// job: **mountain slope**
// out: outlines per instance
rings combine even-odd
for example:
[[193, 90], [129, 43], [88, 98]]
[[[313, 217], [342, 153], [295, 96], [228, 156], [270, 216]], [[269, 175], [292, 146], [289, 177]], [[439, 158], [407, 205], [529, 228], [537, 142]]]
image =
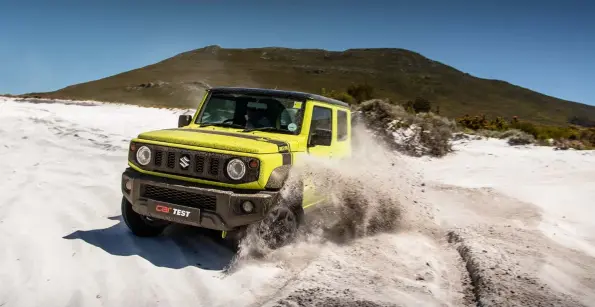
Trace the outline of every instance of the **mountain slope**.
[[551, 97], [501, 81], [477, 78], [414, 52], [402, 49], [351, 49], [339, 52], [316, 49], [261, 48], [245, 49], [225, 49], [218, 46], [210, 46], [183, 53], [160, 62], [99, 80], [74, 85], [49, 93], [31, 93], [43, 97], [77, 99], [93, 99], [105, 101], [117, 101], [142, 105], [195, 106], [205, 86], [247, 86], [299, 90], [319, 93], [322, 88], [344, 91], [349, 84], [366, 82], [374, 86], [376, 97], [388, 97], [400, 103], [421, 96], [440, 106], [441, 114], [452, 117], [467, 114], [483, 113], [492, 116], [518, 117], [545, 124], [565, 124], [569, 116], [580, 115], [595, 118], [595, 107]]

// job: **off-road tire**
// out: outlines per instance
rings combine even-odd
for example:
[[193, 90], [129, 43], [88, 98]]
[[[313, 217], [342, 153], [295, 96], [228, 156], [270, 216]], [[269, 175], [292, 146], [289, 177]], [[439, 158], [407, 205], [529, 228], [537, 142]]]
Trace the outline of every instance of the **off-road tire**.
[[125, 223], [134, 235], [141, 237], [154, 237], [160, 235], [169, 223], [162, 221], [149, 222], [146, 218], [136, 212], [132, 208], [132, 204], [123, 196], [121, 206], [122, 216]]
[[[225, 245], [236, 252], [241, 248], [242, 242], [245, 239], [251, 240], [255, 235], [260, 243], [254, 244], [248, 242], [249, 253], [255, 256], [263, 254], [261, 248], [265, 246], [269, 249], [277, 249], [291, 242], [296, 236], [305, 219], [302, 204], [303, 197], [302, 192], [290, 195], [292, 196], [286, 199], [279, 195], [274, 207], [270, 209], [266, 216], [257, 223], [229, 232], [226, 238], [222, 240]], [[299, 190], [303, 191], [303, 183], [299, 182], [297, 186]], [[282, 223], [289, 220], [289, 225]], [[264, 242], [264, 246], [259, 245]]]
[[299, 227], [298, 220], [296, 214], [287, 207], [278, 205], [271, 209], [265, 218], [261, 222], [258, 228], [259, 235], [270, 249], [277, 249], [289, 243], [294, 239]]
[[[278, 204], [269, 210], [269, 211], [265, 217], [258, 226], [258, 231], [259, 235], [270, 249], [276, 249], [292, 242], [295, 238], [300, 227], [304, 221], [304, 212], [302, 206], [302, 194], [301, 191], [298, 195], [294, 195], [289, 199], [280, 198]], [[303, 192], [303, 186], [301, 182], [302, 188]]]

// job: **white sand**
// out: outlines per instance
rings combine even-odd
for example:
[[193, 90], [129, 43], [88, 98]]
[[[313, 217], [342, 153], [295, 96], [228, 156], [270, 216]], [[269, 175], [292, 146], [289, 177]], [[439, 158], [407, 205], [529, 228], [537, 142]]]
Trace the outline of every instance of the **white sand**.
[[[142, 239], [131, 236], [120, 217], [120, 175], [126, 166], [126, 150], [129, 139], [145, 130], [174, 127], [181, 112], [116, 105], [81, 106], [56, 103], [26, 103], [0, 97], [0, 173], [3, 179], [0, 190], [0, 306], [313, 306], [308, 298], [325, 302], [327, 306], [357, 306], [356, 300], [365, 300], [369, 305], [390, 303], [406, 306], [448, 306], [475, 305], [477, 298], [486, 306], [507, 305], [501, 302], [548, 302], [555, 305], [595, 305], [595, 227], [593, 222], [595, 191], [595, 156], [593, 152], [554, 151], [550, 148], [513, 148], [500, 141], [475, 141], [457, 146], [458, 152], [442, 160], [402, 158], [427, 178], [425, 187], [415, 187], [419, 203], [433, 209], [435, 230], [409, 228], [405, 231], [360, 239], [347, 245], [301, 243], [276, 252], [265, 261], [246, 261], [228, 275], [222, 271], [234, 255], [207, 237], [182, 229], [156, 239]], [[455, 246], [467, 246], [466, 260], [471, 259], [482, 272], [480, 280], [491, 286], [473, 292], [468, 271]]]
[[429, 183], [441, 186], [440, 192], [432, 192], [431, 196], [436, 207], [442, 209], [441, 217], [446, 226], [463, 228], [461, 232], [467, 237], [466, 246], [491, 250], [485, 260], [506, 253], [505, 259], [499, 259], [495, 262], [502, 267], [514, 267], [514, 271], [526, 274], [540, 285], [525, 289], [523, 284], [514, 285], [488, 268], [488, 278], [509, 288], [518, 287], [516, 294], [523, 291], [544, 298], [557, 297], [561, 300], [542, 301], [533, 297], [529, 304], [539, 303], [561, 305], [582, 304], [595, 307], [595, 151], [557, 151], [550, 147], [528, 146], [510, 147], [501, 139], [480, 140], [456, 142], [456, 153], [441, 159], [423, 158], [424, 162], [412, 161], [417, 166]]
[[595, 151], [563, 151], [555, 150], [551, 147], [531, 146], [523, 146], [515, 147], [507, 146], [503, 140], [490, 139], [458, 144], [456, 154], [424, 165], [424, 174], [427, 179], [446, 184], [469, 188], [491, 188], [500, 193], [531, 204], [542, 210], [542, 220], [538, 228], [551, 239], [570, 248], [577, 249], [595, 258]]

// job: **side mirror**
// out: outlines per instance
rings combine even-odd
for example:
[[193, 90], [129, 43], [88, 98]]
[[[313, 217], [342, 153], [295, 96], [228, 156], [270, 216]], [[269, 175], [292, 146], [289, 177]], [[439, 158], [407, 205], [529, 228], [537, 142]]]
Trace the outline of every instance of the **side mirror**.
[[310, 138], [310, 146], [314, 146], [318, 145], [325, 146], [330, 146], [332, 141], [332, 135], [331, 130], [317, 128], [311, 135]]
[[178, 127], [182, 127], [187, 126], [189, 125], [192, 119], [192, 116], [190, 115], [180, 115], [178, 121]]

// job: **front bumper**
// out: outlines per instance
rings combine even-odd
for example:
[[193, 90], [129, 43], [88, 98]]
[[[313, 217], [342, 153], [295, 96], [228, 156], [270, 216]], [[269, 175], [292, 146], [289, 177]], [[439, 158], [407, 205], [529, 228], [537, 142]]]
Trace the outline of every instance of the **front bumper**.
[[[280, 192], [270, 191], [246, 190], [235, 190], [199, 184], [178, 180], [143, 174], [128, 167], [123, 173], [121, 188], [124, 196], [132, 205], [133, 210], [142, 215], [184, 224], [223, 231], [230, 231], [260, 221], [277, 200]], [[158, 212], [152, 209], [156, 204], [171, 205], [175, 208], [195, 212], [188, 218], [182, 218], [168, 213]], [[254, 209], [252, 213], [244, 213], [241, 209], [241, 205], [245, 200], [254, 203]], [[129, 180], [131, 189], [127, 189], [126, 184]]]

